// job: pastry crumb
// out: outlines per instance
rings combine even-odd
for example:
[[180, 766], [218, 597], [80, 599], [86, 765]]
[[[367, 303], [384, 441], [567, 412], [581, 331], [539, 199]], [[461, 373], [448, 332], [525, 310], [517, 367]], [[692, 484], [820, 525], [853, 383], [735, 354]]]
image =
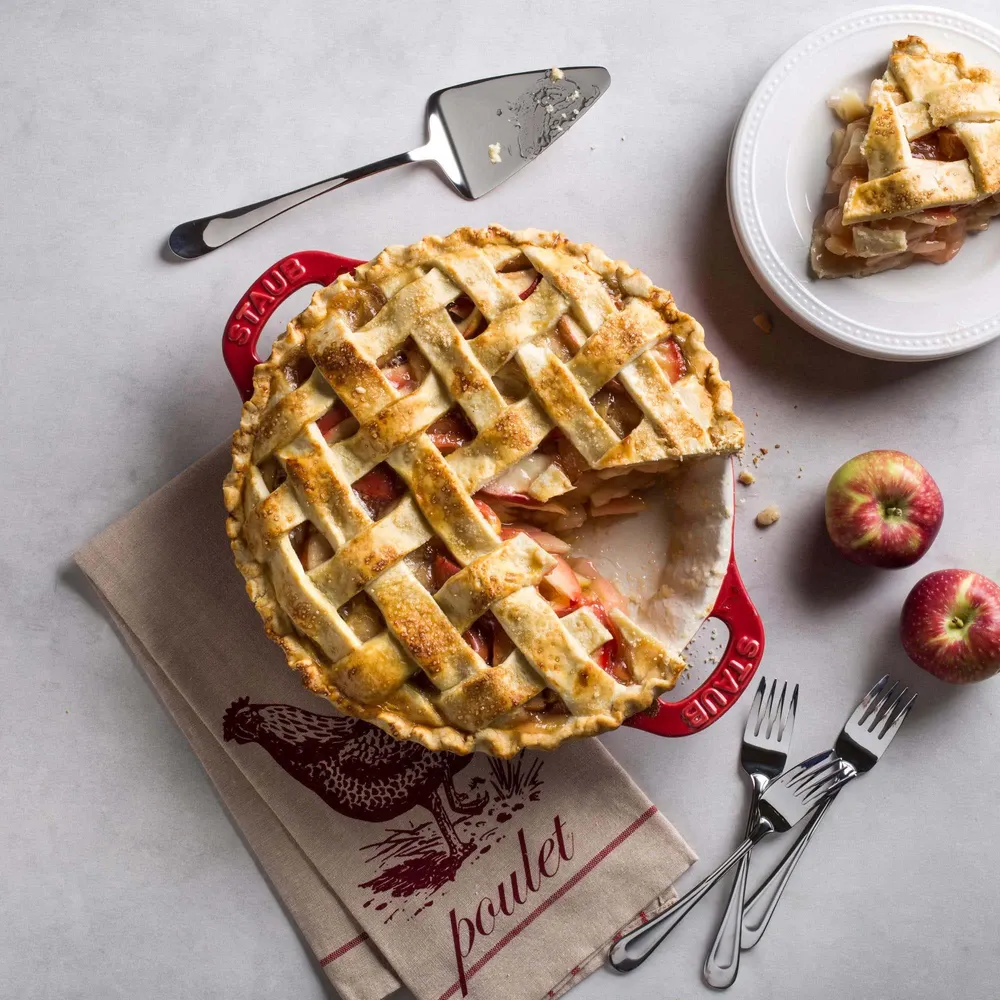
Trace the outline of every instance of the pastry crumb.
[[498, 141], [497, 143], [493, 143], [488, 146], [488, 153], [491, 163], [496, 164], [502, 162], [501, 149], [501, 145]]
[[550, 114], [554, 113], [555, 111], [554, 105], [548, 103], [545, 107], [545, 111]]
[[756, 478], [750, 470], [744, 469], [739, 473], [738, 480], [743, 485], [748, 486], [752, 484], [756, 481]]
[[762, 312], [753, 317], [753, 322], [760, 330], [766, 334], [771, 333], [773, 328], [772, 322], [769, 316], [766, 313]]
[[549, 73], [550, 80], [554, 82], [563, 80], [565, 76], [564, 71], [556, 67], [552, 67]]
[[759, 450], [761, 455], [764, 456], [768, 454], [768, 448], [761, 446]]
[[759, 527], [767, 527], [777, 522], [781, 516], [779, 508], [775, 505], [771, 505], [761, 510], [756, 516], [755, 521]]
[[580, 97], [580, 91], [576, 88], [570, 95], [569, 99], [572, 101], [578, 100]]

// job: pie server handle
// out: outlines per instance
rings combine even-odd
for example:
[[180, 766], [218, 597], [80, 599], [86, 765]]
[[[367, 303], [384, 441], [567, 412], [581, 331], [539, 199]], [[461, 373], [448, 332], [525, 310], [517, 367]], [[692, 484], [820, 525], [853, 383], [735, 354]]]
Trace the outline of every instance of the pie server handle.
[[194, 259], [209, 253], [273, 218], [305, 202], [358, 179], [404, 164], [427, 158], [427, 146], [420, 149], [391, 156], [291, 192], [225, 212], [182, 223], [173, 229], [167, 241], [168, 247], [175, 256], [182, 259]]
[[710, 675], [694, 692], [677, 701], [657, 701], [648, 709], [626, 720], [626, 725], [661, 736], [675, 737], [686, 736], [705, 729], [729, 710], [748, 686], [762, 659], [764, 650], [764, 631], [763, 624], [740, 576], [733, 546], [731, 550], [727, 571], [714, 606], [709, 615], [722, 621], [728, 627], [729, 639], [724, 653]]
[[313, 284], [328, 285], [341, 275], [352, 270], [363, 262], [322, 251], [309, 250], [288, 255], [268, 269], [254, 281], [233, 311], [226, 324], [222, 345], [224, 361], [244, 402], [253, 396], [253, 376], [255, 366], [263, 360], [257, 356], [255, 348], [265, 324], [282, 302], [300, 288]]

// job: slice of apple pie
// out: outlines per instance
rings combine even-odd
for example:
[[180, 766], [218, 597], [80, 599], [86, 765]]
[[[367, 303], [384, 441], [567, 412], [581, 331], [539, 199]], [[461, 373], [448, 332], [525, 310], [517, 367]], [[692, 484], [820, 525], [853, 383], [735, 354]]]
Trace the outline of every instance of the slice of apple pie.
[[921, 259], [940, 264], [950, 261], [962, 247], [967, 233], [983, 230], [1000, 211], [1000, 75], [985, 68], [969, 65], [961, 53], [937, 51], [917, 36], [894, 42], [885, 75], [873, 81], [866, 102], [852, 91], [841, 91], [828, 102], [844, 124], [834, 132], [827, 193], [838, 200], [816, 222], [811, 247], [811, 265], [817, 277], [863, 276], [906, 266]]

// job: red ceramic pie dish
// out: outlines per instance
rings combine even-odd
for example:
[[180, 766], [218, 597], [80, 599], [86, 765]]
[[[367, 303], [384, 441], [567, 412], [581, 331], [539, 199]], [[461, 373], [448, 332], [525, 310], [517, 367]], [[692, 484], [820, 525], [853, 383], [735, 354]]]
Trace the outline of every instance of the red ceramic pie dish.
[[[726, 648], [709, 675], [696, 689], [676, 701], [659, 700], [649, 709], [632, 716], [625, 722], [629, 726], [662, 736], [686, 736], [706, 728], [725, 713], [748, 687], [764, 653], [764, 632], [762, 622], [742, 582], [731, 543], [733, 522], [731, 518], [725, 530], [731, 533], [728, 563], [708, 618], [718, 619], [727, 626], [729, 634]], [[243, 402], [252, 397], [254, 368], [261, 360], [254, 351], [262, 330], [279, 305], [300, 288], [310, 285], [327, 285], [364, 262], [322, 251], [310, 250], [288, 255], [264, 271], [247, 289], [227, 321], [223, 337], [223, 357]]]

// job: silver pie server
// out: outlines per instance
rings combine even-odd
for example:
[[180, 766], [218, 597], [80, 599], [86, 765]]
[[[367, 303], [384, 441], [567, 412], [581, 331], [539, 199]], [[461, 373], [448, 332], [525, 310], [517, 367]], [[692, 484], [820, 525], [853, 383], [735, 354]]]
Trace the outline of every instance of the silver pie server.
[[206, 254], [297, 205], [356, 180], [405, 163], [434, 161], [461, 196], [476, 200], [513, 175], [568, 131], [610, 86], [610, 74], [604, 67], [570, 67], [556, 72], [544, 70], [483, 79], [437, 91], [428, 100], [426, 115], [428, 141], [421, 147], [362, 166], [292, 192], [229, 211], [183, 223], [170, 232], [169, 249], [179, 258], [192, 259]]

